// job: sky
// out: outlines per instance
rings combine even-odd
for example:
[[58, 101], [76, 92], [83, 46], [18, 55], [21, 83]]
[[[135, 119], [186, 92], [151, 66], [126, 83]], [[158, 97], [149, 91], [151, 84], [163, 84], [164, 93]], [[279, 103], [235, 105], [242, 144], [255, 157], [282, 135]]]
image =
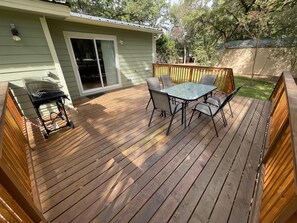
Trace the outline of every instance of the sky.
[[[172, 4], [175, 4], [181, 1], [182, 0], [170, 0], [168, 1]], [[211, 1], [209, 1], [207, 5], [208, 5], [210, 8], [213, 2]]]
[[168, 0], [173, 4], [174, 3], [178, 3], [180, 1], [178, 0]]

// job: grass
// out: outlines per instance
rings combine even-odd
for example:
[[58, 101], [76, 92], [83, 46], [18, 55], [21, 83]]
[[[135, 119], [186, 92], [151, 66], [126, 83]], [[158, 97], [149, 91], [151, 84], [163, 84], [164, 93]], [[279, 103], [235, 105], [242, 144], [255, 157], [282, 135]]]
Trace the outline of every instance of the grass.
[[253, 83], [252, 81], [251, 83], [251, 79], [247, 77], [235, 76], [234, 75], [235, 85], [236, 87], [244, 84], [244, 85], [237, 94], [241, 96], [249, 97], [264, 100], [269, 100], [269, 98], [274, 88], [275, 84], [275, 83], [270, 81], [264, 80], [254, 79]]

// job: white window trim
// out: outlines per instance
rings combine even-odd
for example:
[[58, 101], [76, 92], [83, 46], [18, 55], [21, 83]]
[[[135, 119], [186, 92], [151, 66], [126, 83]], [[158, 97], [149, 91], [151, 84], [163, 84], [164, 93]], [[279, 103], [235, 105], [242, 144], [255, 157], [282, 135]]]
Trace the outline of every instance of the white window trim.
[[[106, 35], [87, 33], [73, 32], [63, 31], [63, 33], [67, 48], [69, 56], [70, 56], [71, 62], [75, 76], [76, 81], [78, 86], [79, 92], [81, 96], [84, 96], [97, 93], [104, 92], [110, 90], [116, 89], [122, 87], [122, 83], [121, 79], [118, 52], [117, 40], [116, 36], [110, 35]], [[118, 76], [119, 84], [111, 86], [109, 86], [99, 89], [83, 90], [83, 88], [78, 69], [74, 56], [74, 53], [71, 42], [71, 38], [91, 39], [92, 40], [96, 39], [103, 40], [111, 40], [114, 42], [115, 54], [115, 62]]]
[[153, 63], [156, 63], [157, 58], [156, 55], [156, 41], [155, 34], [152, 34], [152, 59]]

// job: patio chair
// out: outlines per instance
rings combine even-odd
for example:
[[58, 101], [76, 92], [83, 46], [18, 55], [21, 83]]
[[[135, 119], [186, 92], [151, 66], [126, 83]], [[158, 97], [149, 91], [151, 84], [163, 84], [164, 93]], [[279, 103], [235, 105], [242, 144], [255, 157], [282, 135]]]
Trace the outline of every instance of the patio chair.
[[[161, 78], [162, 83], [163, 87], [164, 88], [168, 88], [174, 86], [174, 84], [171, 79], [169, 75], [162, 75], [160, 76]], [[177, 103], [181, 103], [181, 101], [175, 98], [170, 98], [172, 102], [172, 103], [176, 104]]]
[[217, 78], [217, 75], [206, 74], [202, 74], [201, 80], [200, 80], [199, 84], [212, 85], [214, 85]]
[[224, 114], [223, 110], [224, 106], [228, 103], [233, 96], [234, 93], [232, 92], [231, 94], [227, 95], [227, 97], [222, 102], [219, 102], [219, 106], [212, 106], [204, 102], [202, 104], [201, 102], [196, 104], [193, 110], [188, 126], [190, 125], [192, 119], [195, 112], [196, 111], [200, 112], [199, 113], [198, 119], [200, 117], [202, 113], [206, 115], [211, 117], [216, 132], [217, 138], [218, 136], [218, 132], [215, 123], [214, 118], [220, 111], [223, 121], [225, 127], [227, 125], [227, 121]]
[[[217, 78], [217, 75], [206, 74], [202, 74], [201, 80], [200, 80], [199, 84], [212, 85], [214, 85]], [[209, 95], [207, 95], [204, 96], [204, 100], [205, 102], [208, 96]], [[212, 93], [209, 94], [212, 96]]]
[[[220, 103], [221, 105], [224, 99], [216, 96], [212, 96], [207, 98], [206, 103], [208, 103], [216, 106], [219, 107]], [[233, 112], [231, 107], [230, 102], [234, 97], [238, 91], [242, 88], [243, 85], [242, 85], [238, 87], [231, 93], [232, 95], [232, 96], [228, 102], [227, 101], [230, 111], [232, 119], [233, 117]], [[225, 93], [221, 93], [224, 95], [224, 98], [228, 96], [229, 95]]]
[[[160, 109], [161, 111], [162, 112], [170, 114], [172, 116], [168, 127], [166, 135], [168, 135], [170, 130], [173, 119], [176, 113], [181, 110], [183, 111], [182, 109], [182, 105], [180, 104], [174, 105], [170, 103], [170, 99], [168, 94], [157, 90], [149, 89], [150, 93], [153, 103], [154, 107], [152, 112], [148, 126], [149, 128], [154, 114], [154, 112], [155, 110]], [[182, 116], [181, 123], [183, 123], [183, 113], [182, 111]]]
[[[149, 77], [151, 78], [147, 78], [146, 80], [148, 88], [148, 89], [157, 90], [161, 90], [161, 88], [159, 80], [157, 77]], [[147, 109], [152, 99], [151, 96], [147, 104], [146, 109]]]
[[163, 88], [167, 88], [173, 86], [174, 85], [169, 75], [161, 75], [161, 79], [163, 87]]

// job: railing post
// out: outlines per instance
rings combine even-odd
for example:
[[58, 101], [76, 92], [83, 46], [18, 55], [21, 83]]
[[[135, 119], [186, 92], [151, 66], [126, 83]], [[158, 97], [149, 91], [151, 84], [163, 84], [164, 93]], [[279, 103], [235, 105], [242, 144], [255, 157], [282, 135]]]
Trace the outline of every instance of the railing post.
[[193, 68], [191, 66], [190, 71], [189, 82], [192, 82]]

